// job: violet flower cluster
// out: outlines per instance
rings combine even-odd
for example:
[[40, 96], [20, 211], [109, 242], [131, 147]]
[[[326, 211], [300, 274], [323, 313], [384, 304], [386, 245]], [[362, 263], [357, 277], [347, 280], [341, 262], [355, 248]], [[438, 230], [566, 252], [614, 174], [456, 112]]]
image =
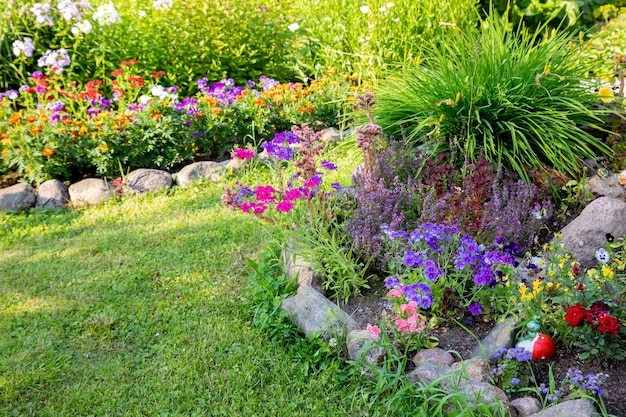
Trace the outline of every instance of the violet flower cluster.
[[[502, 265], [513, 265], [514, 257], [498, 248], [488, 250], [474, 241], [472, 237], [460, 234], [456, 227], [447, 226], [430, 223], [425, 223], [409, 233], [401, 230], [394, 230], [386, 225], [381, 226], [381, 230], [390, 242], [390, 246], [399, 248], [401, 261], [391, 266], [402, 274], [386, 279], [386, 287], [391, 290], [399, 290], [408, 301], [416, 301], [421, 308], [428, 309], [433, 303], [433, 286], [450, 286], [456, 289], [458, 296], [462, 297], [475, 291], [467, 281], [469, 277], [476, 287], [496, 285]], [[466, 306], [472, 315], [478, 315], [484, 312], [483, 306], [478, 302], [470, 302]]]
[[603, 386], [605, 379], [608, 375], [600, 373], [592, 373], [587, 375], [583, 375], [582, 371], [575, 367], [570, 367], [566, 374], [566, 382], [569, 382], [571, 391], [578, 390], [586, 391], [592, 395], [600, 397], [604, 396], [605, 392]]

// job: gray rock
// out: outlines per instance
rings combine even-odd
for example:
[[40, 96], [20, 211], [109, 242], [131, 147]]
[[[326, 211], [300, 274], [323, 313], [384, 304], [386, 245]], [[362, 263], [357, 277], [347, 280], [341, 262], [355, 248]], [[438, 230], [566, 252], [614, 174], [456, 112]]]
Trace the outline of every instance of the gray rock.
[[305, 261], [301, 256], [294, 254], [290, 249], [286, 248], [282, 251], [281, 255], [284, 265], [283, 271], [284, 270], [288, 278], [292, 279], [297, 277], [298, 285], [297, 291], [300, 292], [305, 287], [312, 286], [319, 290], [321, 287], [320, 279], [316, 275], [313, 270], [310, 263]]
[[541, 410], [542, 406], [539, 400], [535, 398], [531, 397], [523, 397], [511, 401], [511, 405], [515, 408], [517, 412], [519, 417], [528, 417], [535, 413], [539, 412]]
[[582, 269], [586, 269], [596, 265], [595, 252], [607, 244], [606, 233], [612, 234], [616, 239], [626, 235], [626, 201], [608, 197], [601, 197], [588, 204], [578, 217], [571, 222], [561, 231], [562, 235], [560, 242], [563, 246], [565, 251], [571, 252], [577, 259]]
[[506, 395], [506, 393], [496, 386], [483, 382], [477, 381], [472, 379], [468, 380], [462, 379], [457, 387], [452, 387], [458, 390], [462, 390], [467, 396], [469, 398], [474, 400], [476, 404], [490, 404], [498, 402], [501, 402], [505, 404], [507, 408], [510, 406], [509, 399]]
[[281, 303], [281, 309], [287, 312], [289, 316], [302, 332], [308, 337], [321, 335], [327, 340], [338, 334], [346, 334], [352, 330], [356, 330], [358, 326], [355, 320], [337, 306], [324, 297], [320, 292], [309, 286], [306, 286], [294, 296], [286, 299]]
[[577, 399], [575, 400], [565, 401], [561, 403], [551, 406], [537, 413], [530, 415], [533, 417], [594, 417], [599, 415], [590, 401], [583, 399]]
[[353, 361], [356, 361], [360, 355], [364, 353], [363, 361], [375, 365], [381, 362], [385, 354], [385, 350], [381, 347], [371, 343], [367, 345], [367, 352], [362, 351], [368, 342], [372, 341], [369, 332], [366, 330], [355, 330], [348, 333], [346, 343], [348, 354], [348, 358]]
[[489, 361], [494, 360], [497, 353], [501, 348], [509, 348], [513, 347], [514, 341], [514, 328], [518, 322], [516, 318], [510, 315], [504, 322], [498, 323], [482, 341], [478, 346], [473, 349], [471, 357], [483, 358]]
[[126, 176], [125, 181], [126, 191], [133, 193], [150, 192], [156, 191], [163, 188], [169, 188], [172, 184], [172, 176], [169, 172], [155, 169], [138, 169], [131, 172]]
[[185, 189], [189, 184], [189, 183], [199, 178], [206, 179], [213, 181], [218, 181], [226, 174], [226, 168], [213, 161], [201, 161], [199, 162], [193, 163], [182, 168], [175, 176], [177, 184]]
[[233, 159], [226, 160], [219, 163], [217, 164], [219, 165], [226, 168], [231, 170], [234, 172], [236, 172], [240, 170], [247, 164], [247, 160], [232, 158]]
[[[456, 372], [449, 366], [436, 365], [426, 362], [418, 363], [415, 369], [407, 373], [407, 377], [410, 382], [414, 383], [418, 382], [424, 385], [429, 385], [438, 379], [440, 383], [445, 379], [449, 378], [453, 379], [458, 379], [458, 376], [455, 378]], [[448, 384], [443, 384], [444, 390], [447, 385]]]
[[71, 202], [74, 204], [96, 204], [111, 198], [115, 196], [115, 193], [110, 183], [98, 178], [88, 178], [73, 184], [71, 184], [68, 189]]
[[454, 358], [451, 354], [440, 348], [435, 348], [425, 349], [421, 350], [414, 356], [413, 361], [417, 366], [421, 363], [428, 363], [436, 365], [450, 366], [455, 362]]
[[465, 377], [469, 379], [475, 380], [481, 382], [489, 382], [489, 372], [490, 368], [489, 363], [485, 360], [481, 358], [473, 358], [466, 360], [462, 361], [451, 364], [451, 368], [458, 372]]
[[49, 180], [40, 185], [37, 191], [37, 196], [36, 207], [44, 207], [54, 209], [63, 209], [70, 200], [68, 189], [68, 187], [60, 181], [56, 180]]
[[625, 188], [618, 182], [618, 174], [612, 174], [605, 178], [602, 178], [596, 175], [590, 178], [584, 187], [588, 192], [595, 196], [603, 196], [624, 199], [626, 196]]
[[334, 142], [338, 142], [341, 141], [342, 137], [341, 133], [338, 129], [331, 127], [322, 130], [321, 141], [324, 143]]
[[36, 202], [36, 198], [35, 189], [29, 184], [21, 183], [0, 190], [0, 211], [16, 211], [28, 209], [34, 207]]

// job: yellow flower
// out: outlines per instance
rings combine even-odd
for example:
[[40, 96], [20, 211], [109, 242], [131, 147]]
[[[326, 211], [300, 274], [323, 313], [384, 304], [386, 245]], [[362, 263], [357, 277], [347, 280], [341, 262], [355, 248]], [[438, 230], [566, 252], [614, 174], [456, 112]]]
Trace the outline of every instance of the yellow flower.
[[528, 289], [525, 284], [521, 283], [519, 285], [519, 291], [521, 295], [525, 295]]
[[11, 144], [12, 140], [10, 138], [6, 138], [6, 137], [2, 139], [1, 138], [0, 143], [4, 146], [9, 146]]
[[[533, 282], [533, 290], [535, 294], [542, 292], [543, 286], [540, 280], [539, 281], [538, 279]], [[552, 270], [551, 272], [553, 272]]]
[[557, 232], [558, 233], [554, 233], [554, 237], [558, 239], [562, 239], [563, 235], [562, 237], [562, 234]]
[[102, 152], [106, 152], [108, 151], [108, 147], [106, 143], [100, 143], [98, 146], [98, 150], [99, 148]]
[[602, 275], [611, 279], [614, 277], [614, 273], [613, 269], [605, 264], [605, 265], [602, 266]]
[[609, 103], [613, 101], [614, 99], [614, 95], [613, 91], [610, 87], [606, 86], [602, 86], [604, 87], [600, 87], [599, 92], [600, 99], [605, 103]]

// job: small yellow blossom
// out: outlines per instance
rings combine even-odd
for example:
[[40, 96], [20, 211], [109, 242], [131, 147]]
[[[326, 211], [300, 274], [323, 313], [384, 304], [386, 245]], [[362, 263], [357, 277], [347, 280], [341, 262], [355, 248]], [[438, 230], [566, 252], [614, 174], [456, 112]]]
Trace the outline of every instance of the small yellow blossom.
[[614, 95], [613, 91], [610, 87], [606, 86], [602, 86], [604, 87], [600, 87], [599, 92], [600, 99], [605, 103], [609, 103], [613, 101], [614, 99]]

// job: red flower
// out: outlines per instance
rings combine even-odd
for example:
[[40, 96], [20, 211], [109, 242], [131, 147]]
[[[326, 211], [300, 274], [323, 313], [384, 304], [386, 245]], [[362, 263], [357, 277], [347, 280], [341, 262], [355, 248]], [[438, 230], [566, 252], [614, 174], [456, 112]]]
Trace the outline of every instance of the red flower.
[[616, 335], [620, 330], [620, 325], [618, 319], [609, 315], [606, 315], [600, 318], [599, 323], [598, 330], [603, 333], [611, 335]]
[[165, 71], [161, 71], [163, 70], [159, 71], [155, 71], [151, 73], [151, 76], [156, 79], [160, 78], [161, 76], [165, 74]]
[[123, 70], [121, 69], [117, 69], [113, 71], [110, 74], [113, 76], [118, 76], [122, 74], [123, 72]]
[[589, 323], [594, 325], [598, 325], [600, 321], [603, 317], [608, 316], [610, 313], [608, 305], [602, 301], [596, 301], [589, 310], [586, 311], [586, 318]]
[[582, 308], [581, 303], [571, 307], [567, 311], [565, 317], [566, 322], [571, 326], [575, 326], [579, 324], [585, 318], [586, 314], [586, 310]]

